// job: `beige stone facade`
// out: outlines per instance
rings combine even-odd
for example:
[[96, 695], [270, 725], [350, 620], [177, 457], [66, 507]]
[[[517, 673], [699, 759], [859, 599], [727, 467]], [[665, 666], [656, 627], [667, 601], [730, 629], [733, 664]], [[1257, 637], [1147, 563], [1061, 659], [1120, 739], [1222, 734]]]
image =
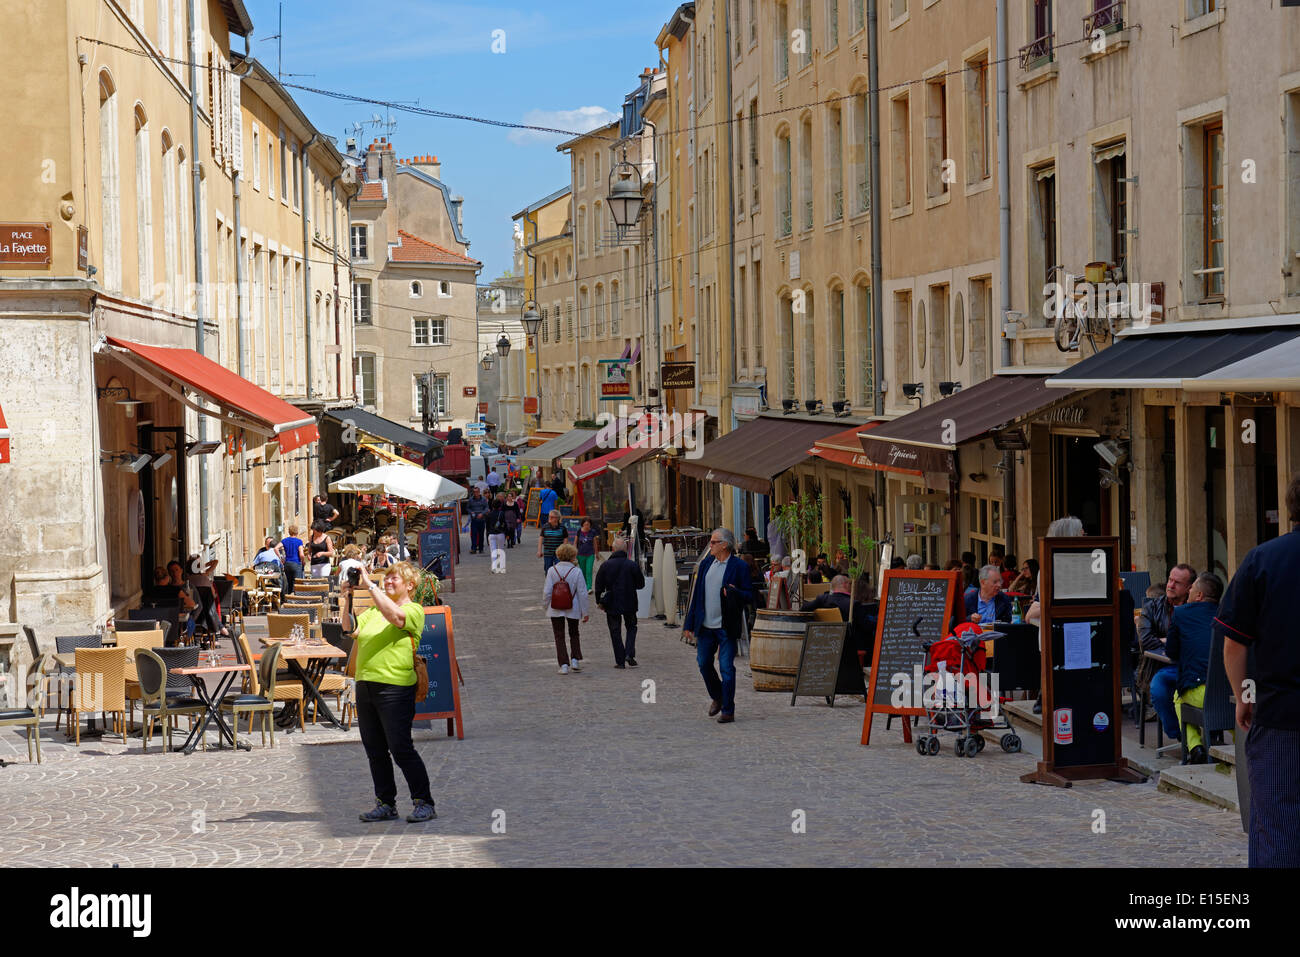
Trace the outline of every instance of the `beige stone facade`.
[[579, 416], [580, 406], [575, 385], [577, 372], [577, 339], [574, 286], [575, 232], [571, 186], [565, 186], [520, 211], [514, 218], [521, 226], [527, 285], [542, 321], [537, 335], [532, 338], [530, 355], [535, 357], [536, 371], [530, 370], [531, 381], [528, 394], [539, 398], [536, 431], [557, 435], [569, 430]]
[[441, 166], [436, 156], [425, 155], [399, 161], [391, 143], [377, 139], [364, 155], [364, 183], [351, 205], [350, 230], [359, 404], [390, 420], [421, 431], [422, 415], [418, 376], [434, 373], [434, 409], [439, 429], [462, 428], [476, 417], [478, 370], [477, 294], [476, 279], [482, 264], [468, 255], [469, 244], [461, 228], [459, 202], [440, 178]]

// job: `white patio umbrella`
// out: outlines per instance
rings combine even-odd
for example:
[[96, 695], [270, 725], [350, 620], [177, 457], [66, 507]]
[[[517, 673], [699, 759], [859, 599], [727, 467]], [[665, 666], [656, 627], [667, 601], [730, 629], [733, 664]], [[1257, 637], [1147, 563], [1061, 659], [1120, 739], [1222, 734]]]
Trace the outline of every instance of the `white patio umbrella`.
[[[466, 489], [438, 474], [424, 469], [395, 464], [387, 464], [346, 477], [330, 484], [329, 491], [359, 494], [378, 494], [398, 497], [422, 506], [451, 504], [466, 497], [468, 493]], [[405, 558], [404, 512], [399, 511], [398, 520], [399, 552]]]

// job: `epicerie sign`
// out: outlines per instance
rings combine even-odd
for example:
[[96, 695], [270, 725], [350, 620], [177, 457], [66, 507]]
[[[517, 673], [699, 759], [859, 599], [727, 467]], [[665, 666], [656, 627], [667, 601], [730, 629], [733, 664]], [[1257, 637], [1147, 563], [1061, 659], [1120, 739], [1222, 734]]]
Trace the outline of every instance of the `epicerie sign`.
[[16, 266], [51, 265], [51, 228], [49, 223], [0, 223], [0, 266]]

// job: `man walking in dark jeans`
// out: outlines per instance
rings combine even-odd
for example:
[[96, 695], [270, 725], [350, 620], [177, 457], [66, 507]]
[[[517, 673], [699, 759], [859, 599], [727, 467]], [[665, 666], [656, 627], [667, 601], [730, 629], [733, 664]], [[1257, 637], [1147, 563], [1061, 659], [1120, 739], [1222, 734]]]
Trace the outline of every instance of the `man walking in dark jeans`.
[[466, 511], [470, 518], [471, 546], [471, 553], [483, 553], [486, 524], [486, 516], [491, 505], [479, 489], [474, 488], [466, 504]]
[[[708, 554], [699, 565], [683, 626], [683, 638], [696, 638], [698, 666], [712, 700], [708, 714], [712, 716], [721, 712], [718, 723], [734, 722], [736, 675], [734, 661], [739, 641], [744, 629], [745, 608], [752, 600], [749, 566], [735, 554], [735, 537], [729, 529], [719, 528], [714, 531], [708, 544]], [[716, 653], [721, 671], [721, 679], [712, 662]]]
[[1244, 746], [1250, 788], [1249, 867], [1300, 867], [1300, 643], [1296, 639], [1294, 594], [1300, 577], [1300, 478], [1299, 474], [1289, 483], [1285, 500], [1291, 532], [1250, 549], [1233, 576], [1214, 620], [1224, 637], [1224, 666], [1236, 700], [1236, 722], [1247, 735]]
[[[601, 566], [595, 577], [594, 590], [597, 605], [605, 610], [615, 657], [617, 669], [623, 669], [626, 665], [636, 667], [635, 644], [637, 629], [638, 591], [645, 587], [645, 578], [639, 566], [627, 557], [628, 538], [620, 536], [613, 541], [613, 553]], [[626, 625], [626, 646], [622, 640], [621, 630]]]

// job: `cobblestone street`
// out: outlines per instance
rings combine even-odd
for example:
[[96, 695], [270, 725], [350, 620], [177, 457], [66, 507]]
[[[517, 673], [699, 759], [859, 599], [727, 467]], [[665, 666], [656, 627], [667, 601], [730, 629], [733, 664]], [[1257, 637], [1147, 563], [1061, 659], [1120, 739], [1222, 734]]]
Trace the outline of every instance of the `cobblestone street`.
[[[958, 759], [945, 736], [943, 754], [923, 759], [879, 718], [870, 748], [859, 746], [863, 704], [840, 698], [832, 710], [814, 698], [790, 708], [788, 695], [753, 693], [746, 660], [738, 662], [737, 722], [723, 727], [706, 717], [707, 701], [691, 649], [658, 621], [641, 623], [637, 669], [615, 670], [603, 620], [583, 627], [583, 673], [560, 677], [540, 606], [541, 572], [530, 535], [510, 554], [507, 576], [490, 577], [488, 557], [465, 555], [458, 574], [459, 590], [449, 597], [463, 672], [464, 741], [445, 738], [443, 725], [416, 734], [433, 781], [439, 819], [427, 825], [361, 825], [356, 814], [372, 804], [368, 771], [356, 728], [344, 735], [317, 728], [276, 739], [276, 749], [245, 752], [141, 753], [139, 738], [83, 740], [79, 754], [47, 720], [43, 728], [44, 765], [26, 765], [22, 731], [5, 729], [0, 756], [20, 762], [0, 770], [0, 824], [6, 865], [800, 865], [1244, 866], [1246, 843], [1237, 815], [1139, 785], [1084, 783], [1067, 790], [1020, 784], [1017, 777], [1034, 766], [1034, 757], [989, 748], [976, 759]], [[796, 810], [806, 813], [806, 834], [792, 831]], [[1105, 811], [1105, 833], [1093, 833], [1096, 810]], [[653, 682], [654, 703], [642, 701], [645, 682]], [[400, 811], [410, 810], [399, 774]]]

